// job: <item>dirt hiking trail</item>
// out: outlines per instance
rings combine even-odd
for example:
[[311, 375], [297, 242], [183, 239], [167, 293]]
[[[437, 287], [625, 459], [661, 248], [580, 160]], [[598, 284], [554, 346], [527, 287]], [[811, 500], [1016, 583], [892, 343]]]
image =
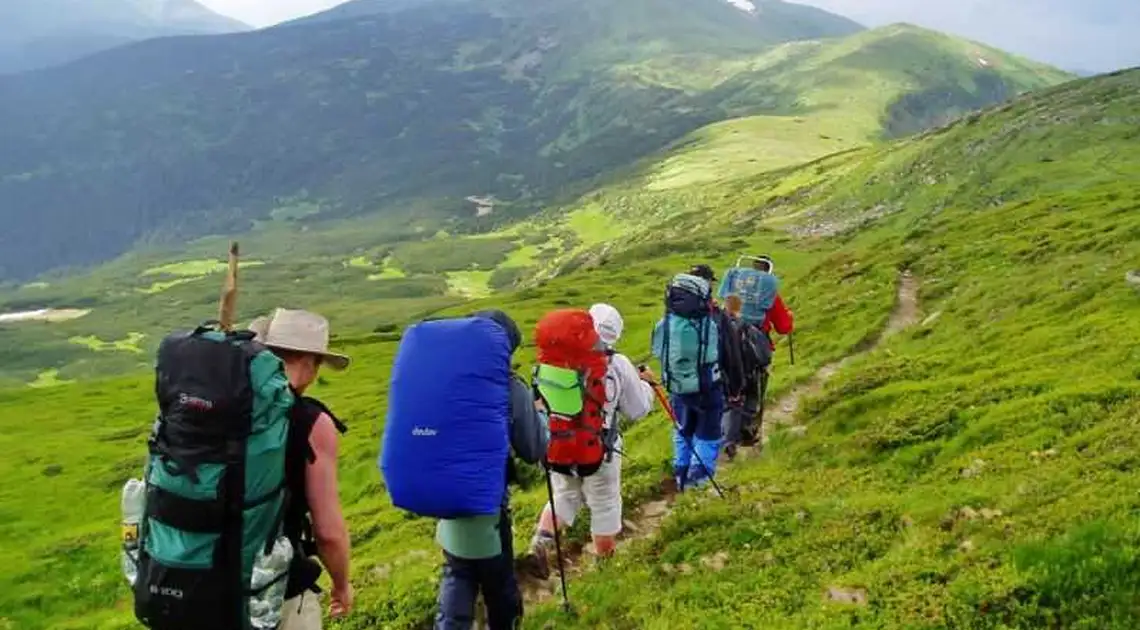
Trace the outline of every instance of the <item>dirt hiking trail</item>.
[[853, 360], [875, 349], [887, 339], [913, 325], [919, 322], [920, 311], [918, 299], [919, 282], [908, 270], [900, 274], [896, 296], [896, 303], [885, 327], [874, 337], [857, 346], [853, 353], [838, 361], [826, 365], [819, 369], [807, 383], [794, 388], [778, 400], [775, 405], [767, 408], [764, 415], [764, 441], [768, 441], [768, 429], [774, 425], [793, 425], [803, 399], [821, 394], [824, 386], [832, 377]]
[[[841, 360], [826, 365], [819, 369], [808, 382], [795, 387], [766, 409], [763, 426], [763, 442], [768, 442], [770, 427], [794, 425], [803, 399], [820, 394], [825, 384], [852, 360], [873, 350], [890, 337], [918, 323], [921, 311], [918, 296], [920, 282], [908, 271], [903, 271], [898, 278], [895, 305], [885, 327], [875, 336], [858, 345], [853, 352]], [[662, 482], [660, 498], [641, 504], [623, 524], [623, 531], [618, 540], [618, 553], [631, 542], [655, 535], [671, 511], [676, 492], [672, 482]], [[515, 565], [526, 606], [561, 598], [561, 589], [555, 560], [552, 553], [550, 579], [538, 579], [517, 561]], [[572, 586], [573, 578], [592, 568], [597, 561], [592, 554], [592, 545], [563, 540], [566, 579], [571, 601], [574, 597]], [[759, 456], [761, 448], [742, 448], [736, 460], [744, 460]], [[535, 523], [517, 521], [514, 526], [532, 532]], [[718, 470], [730, 470], [734, 462], [723, 461]], [[487, 628], [481, 618], [474, 628]], [[715, 557], [709, 562], [716, 563]]]

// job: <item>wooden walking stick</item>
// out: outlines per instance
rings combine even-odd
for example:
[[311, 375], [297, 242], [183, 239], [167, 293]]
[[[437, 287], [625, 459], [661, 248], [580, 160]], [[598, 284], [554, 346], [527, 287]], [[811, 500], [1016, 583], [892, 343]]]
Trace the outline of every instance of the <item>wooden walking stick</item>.
[[238, 287], [239, 249], [238, 242], [234, 241], [230, 244], [228, 260], [228, 268], [224, 286], [219, 305], [219, 327], [226, 332], [231, 331], [234, 325]]

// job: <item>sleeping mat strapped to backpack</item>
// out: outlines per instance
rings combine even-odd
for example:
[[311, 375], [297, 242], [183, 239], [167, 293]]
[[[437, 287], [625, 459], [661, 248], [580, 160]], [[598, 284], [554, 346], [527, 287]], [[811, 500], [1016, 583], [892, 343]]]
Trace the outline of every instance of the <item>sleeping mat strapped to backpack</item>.
[[401, 341], [391, 375], [387, 419], [379, 463], [392, 503], [397, 507], [421, 516], [447, 519], [498, 514], [506, 491], [509, 439], [512, 343], [506, 331], [494, 321], [483, 316], [419, 322], [407, 329]]

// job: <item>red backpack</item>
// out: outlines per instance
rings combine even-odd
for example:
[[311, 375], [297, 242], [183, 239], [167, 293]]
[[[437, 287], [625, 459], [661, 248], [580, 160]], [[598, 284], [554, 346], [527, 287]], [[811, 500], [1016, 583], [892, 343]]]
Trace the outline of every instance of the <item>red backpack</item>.
[[546, 459], [549, 468], [560, 473], [586, 477], [598, 471], [606, 456], [604, 433], [605, 377], [608, 365], [608, 359], [588, 311], [579, 309], [561, 309], [549, 313], [539, 321], [536, 328], [537, 362], [534, 372], [533, 385], [536, 397], [542, 400], [549, 411], [550, 439]]

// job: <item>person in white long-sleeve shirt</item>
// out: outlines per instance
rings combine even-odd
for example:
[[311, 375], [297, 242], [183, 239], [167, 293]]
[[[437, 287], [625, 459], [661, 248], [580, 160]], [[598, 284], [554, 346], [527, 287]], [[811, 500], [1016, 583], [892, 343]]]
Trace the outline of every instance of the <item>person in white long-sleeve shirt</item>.
[[623, 442], [618, 425], [618, 413], [633, 422], [651, 413], [654, 403], [654, 392], [650, 383], [655, 377], [648, 371], [641, 374], [628, 357], [613, 350], [623, 331], [623, 320], [616, 308], [607, 304], [596, 304], [589, 309], [596, 329], [610, 356], [609, 365], [605, 379], [606, 401], [604, 408], [604, 426], [606, 431], [607, 457], [602, 466], [593, 474], [584, 478], [552, 472], [552, 481], [555, 509], [552, 515], [550, 503], [543, 508], [530, 549], [529, 564], [537, 575], [544, 578], [550, 575], [550, 556], [553, 551], [555, 519], [556, 513], [559, 528], [571, 527], [584, 503], [590, 510], [591, 530], [595, 551], [600, 558], [612, 555], [616, 545], [616, 538], [622, 528], [621, 470]]

